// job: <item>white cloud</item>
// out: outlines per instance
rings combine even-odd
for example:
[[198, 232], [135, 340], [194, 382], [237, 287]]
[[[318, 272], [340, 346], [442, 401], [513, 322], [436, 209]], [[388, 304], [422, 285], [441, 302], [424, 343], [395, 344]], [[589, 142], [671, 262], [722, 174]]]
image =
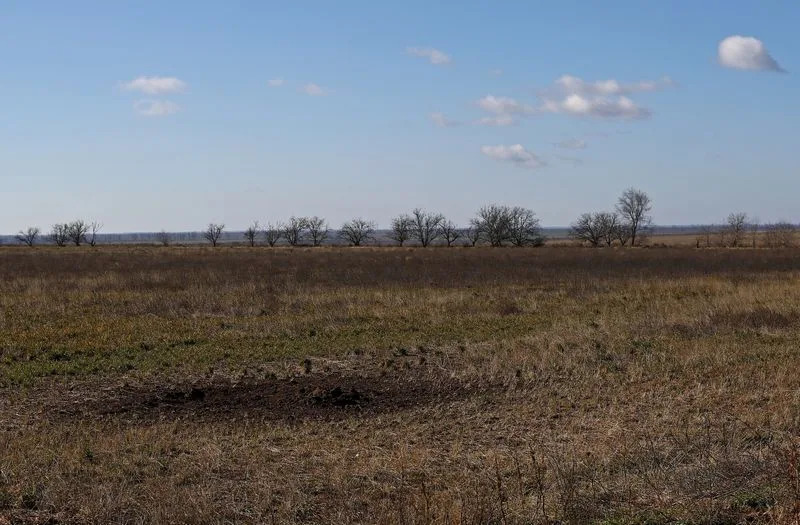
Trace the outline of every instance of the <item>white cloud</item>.
[[748, 37], [737, 35], [733, 35], [724, 39], [719, 43], [718, 50], [719, 63], [725, 67], [744, 70], [761, 70], [783, 72], [785, 71], [770, 54], [764, 45], [762, 41], [753, 37]]
[[498, 97], [490, 94], [476, 101], [476, 105], [485, 111], [492, 114], [492, 116], [482, 118], [477, 121], [478, 124], [497, 126], [506, 126], [514, 124], [516, 120], [513, 116], [522, 115], [529, 115], [536, 112], [535, 108], [526, 104], [521, 103], [512, 98], [506, 97]]
[[539, 109], [544, 112], [561, 113], [576, 116], [588, 116], [602, 118], [642, 119], [650, 116], [652, 112], [647, 108], [640, 106], [628, 96], [637, 93], [656, 91], [673, 86], [673, 82], [668, 76], [658, 80], [646, 80], [628, 84], [612, 79], [589, 82], [571, 75], [564, 75], [556, 80], [555, 86], [540, 93], [543, 103]]
[[313, 96], [322, 96], [327, 94], [327, 90], [318, 85], [314, 83], [309, 83], [302, 87], [302, 91], [308, 95]]
[[280, 77], [268, 80], [268, 85], [271, 87], [279, 87], [284, 85], [284, 79], [281, 77]]
[[138, 114], [149, 117], [155, 117], [171, 115], [180, 111], [180, 106], [168, 100], [157, 100], [145, 99], [134, 102], [134, 109]]
[[432, 48], [408, 47], [406, 50], [408, 54], [420, 57], [427, 58], [431, 64], [438, 65], [443, 65], [451, 63], [451, 57], [442, 51]]
[[496, 97], [492, 95], [487, 95], [477, 101], [477, 105], [485, 111], [499, 115], [531, 113], [533, 112], [533, 108], [524, 104], [520, 103], [513, 99], [508, 97]]
[[613, 99], [607, 98], [588, 98], [575, 94], [567, 96], [562, 102], [556, 104], [554, 111], [568, 114], [576, 116], [588, 116], [604, 118], [612, 118], [641, 119], [649, 117], [652, 113], [649, 109], [639, 106], [628, 97], [622, 96]]
[[574, 150], [585, 149], [588, 145], [587, 141], [580, 139], [572, 138], [563, 140], [554, 144], [556, 146], [563, 149], [569, 149]]
[[178, 93], [183, 92], [186, 88], [186, 83], [179, 79], [174, 77], [161, 77], [155, 76], [151, 77], [141, 76], [133, 80], [122, 84], [123, 89], [134, 91], [139, 91], [146, 94], [152, 95], [170, 93]]
[[456, 127], [462, 124], [460, 121], [452, 120], [447, 117], [441, 112], [430, 113], [430, 119], [439, 127]]
[[482, 146], [481, 151], [483, 154], [498, 161], [509, 162], [523, 168], [532, 169], [543, 167], [547, 164], [535, 154], [527, 150], [521, 144], [516, 144], [508, 146], [504, 145], [490, 146]]

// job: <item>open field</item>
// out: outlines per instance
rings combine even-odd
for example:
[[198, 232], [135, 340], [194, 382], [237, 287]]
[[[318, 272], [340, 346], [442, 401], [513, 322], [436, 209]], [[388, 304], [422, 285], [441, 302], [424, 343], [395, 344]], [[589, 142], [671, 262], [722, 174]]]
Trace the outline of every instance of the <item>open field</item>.
[[0, 523], [548, 523], [657, 524], [799, 523], [800, 499], [800, 250], [652, 249], [329, 248], [309, 249], [140, 247], [56, 248], [0, 248]]

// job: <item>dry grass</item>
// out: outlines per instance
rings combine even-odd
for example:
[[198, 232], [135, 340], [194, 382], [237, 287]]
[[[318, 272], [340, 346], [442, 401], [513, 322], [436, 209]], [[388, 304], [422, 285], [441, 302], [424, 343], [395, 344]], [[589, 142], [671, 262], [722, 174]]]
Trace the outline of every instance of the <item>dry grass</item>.
[[560, 247], [537, 249], [211, 249], [208, 248], [0, 249], [0, 522], [131, 523], [219, 522], [384, 523], [797, 523], [800, 512], [800, 427], [800, 257], [800, 251], [655, 249], [597, 250]]

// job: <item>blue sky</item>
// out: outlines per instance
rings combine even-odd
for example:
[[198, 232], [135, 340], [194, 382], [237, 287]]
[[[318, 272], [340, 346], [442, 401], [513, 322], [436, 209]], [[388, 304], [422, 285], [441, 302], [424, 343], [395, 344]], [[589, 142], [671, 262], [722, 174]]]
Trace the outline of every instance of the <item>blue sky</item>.
[[657, 224], [681, 224], [720, 221], [731, 211], [743, 210], [763, 220], [800, 220], [800, 181], [796, 151], [800, 126], [799, 2], [678, 1], [542, 2], [86, 2], [27, 1], [0, 3], [0, 94], [4, 103], [0, 116], [0, 232], [10, 233], [33, 224], [43, 227], [79, 217], [104, 223], [104, 231], [197, 230], [210, 221], [224, 222], [230, 229], [244, 228], [251, 220], [276, 221], [294, 214], [326, 216], [334, 227], [352, 216], [365, 216], [385, 227], [392, 216], [418, 206], [441, 212], [463, 224], [480, 205], [493, 202], [531, 207], [547, 226], [568, 225], [580, 212], [610, 209], [621, 190], [632, 185], [650, 192]]

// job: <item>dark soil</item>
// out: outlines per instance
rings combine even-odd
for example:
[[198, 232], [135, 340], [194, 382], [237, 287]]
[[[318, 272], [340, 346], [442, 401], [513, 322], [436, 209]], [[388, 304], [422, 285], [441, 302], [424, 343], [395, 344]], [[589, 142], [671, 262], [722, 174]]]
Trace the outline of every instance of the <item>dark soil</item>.
[[312, 419], [337, 419], [354, 415], [366, 416], [402, 410], [407, 408], [453, 401], [469, 396], [476, 392], [473, 387], [450, 378], [410, 374], [401, 377], [344, 375], [339, 374], [311, 374], [287, 378], [274, 378], [234, 382], [215, 382], [165, 385], [145, 384], [108, 389], [98, 396], [96, 392], [89, 399], [50, 409], [61, 417], [80, 417], [134, 420], [185, 419], [221, 420], [237, 418], [296, 421]]

